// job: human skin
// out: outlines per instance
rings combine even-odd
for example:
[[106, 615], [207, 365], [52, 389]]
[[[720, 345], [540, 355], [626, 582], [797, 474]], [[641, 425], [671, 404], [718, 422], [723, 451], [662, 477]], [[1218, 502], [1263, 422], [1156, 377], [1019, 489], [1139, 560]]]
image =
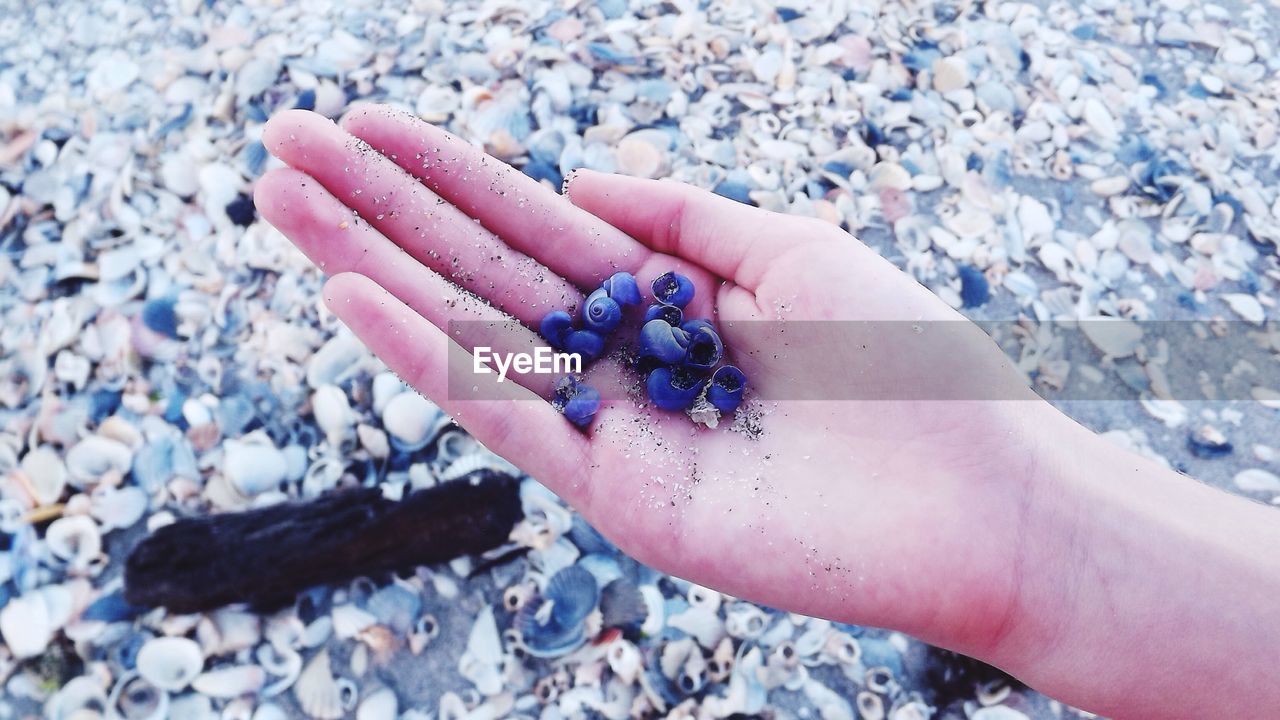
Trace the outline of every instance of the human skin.
[[[766, 212], [681, 184], [583, 171], [573, 176], [563, 197], [439, 128], [383, 106], [360, 106], [336, 125], [313, 113], [288, 110], [267, 123], [263, 143], [286, 164], [258, 181], [255, 198], [262, 215], [328, 274], [324, 302], [398, 375], [450, 413], [480, 441], [550, 487], [632, 557], [664, 571], [772, 607], [858, 624], [894, 628], [995, 664], [1066, 703], [1118, 718], [1245, 716], [1280, 703], [1280, 686], [1268, 670], [1280, 630], [1280, 518], [1276, 511], [1211, 489], [1107, 443], [1025, 390], [986, 400], [947, 399], [801, 400], [853, 379], [879, 388], [907, 387], [921, 378], [898, 344], [840, 340], [777, 360], [775, 347], [747, 321], [847, 321], [962, 322], [957, 312], [848, 234], [821, 221]], [[548, 403], [550, 379], [529, 375], [505, 386], [503, 399], [463, 399], [446, 378], [471, 368], [465, 351], [489, 339], [449, 321], [514, 318], [527, 327], [498, 342], [530, 346], [539, 342], [533, 329], [548, 311], [573, 306], [617, 269], [635, 273], [642, 288], [669, 269], [688, 275], [699, 290], [686, 316], [713, 318], [764, 413], [758, 438], [726, 428], [706, 429], [624, 393], [607, 393], [593, 425], [579, 432]], [[1016, 376], [998, 347], [979, 343], [962, 361], [966, 373], [1016, 385]], [[607, 356], [587, 370], [588, 380], [602, 388], [625, 383], [627, 371]]]

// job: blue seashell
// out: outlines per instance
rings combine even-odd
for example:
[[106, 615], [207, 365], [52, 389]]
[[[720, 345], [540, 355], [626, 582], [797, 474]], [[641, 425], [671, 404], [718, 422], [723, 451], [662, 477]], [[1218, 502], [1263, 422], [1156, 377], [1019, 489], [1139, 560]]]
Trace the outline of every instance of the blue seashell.
[[1147, 73], [1142, 76], [1141, 81], [1143, 85], [1149, 85], [1155, 89], [1157, 98], [1163, 98], [1167, 93], [1167, 88], [1156, 73]]
[[377, 617], [379, 623], [407, 635], [421, 615], [422, 607], [421, 595], [397, 583], [393, 583], [374, 592], [365, 603], [365, 609]]
[[174, 132], [183, 130], [191, 122], [193, 115], [193, 105], [186, 102], [178, 114], [162, 123], [157, 129], [155, 134], [157, 138], [162, 138]]
[[597, 390], [583, 383], [577, 383], [576, 390], [563, 406], [562, 412], [572, 423], [581, 428], [587, 427], [592, 421], [599, 408], [600, 402], [600, 396]]
[[594, 553], [581, 556], [575, 565], [587, 571], [595, 578], [597, 587], [603, 588], [612, 582], [622, 577], [622, 569], [616, 556], [606, 553]]
[[123, 642], [112, 649], [115, 661], [119, 663], [125, 670], [133, 670], [136, 666], [137, 656], [141, 648], [151, 637], [144, 633], [132, 633], [127, 635]]
[[667, 272], [655, 279], [652, 285], [653, 295], [658, 302], [671, 305], [675, 305], [683, 308], [694, 298], [695, 290], [692, 281], [688, 278], [673, 272]]
[[646, 381], [647, 394], [657, 407], [664, 410], [674, 411], [683, 410], [690, 406], [700, 393], [705, 382], [706, 376], [689, 367], [660, 367], [651, 372]]
[[642, 358], [653, 358], [661, 362], [671, 364], [678, 363], [684, 360], [689, 340], [688, 333], [661, 320], [657, 319], [645, 323], [641, 330], [639, 341], [640, 349], [639, 353]]
[[256, 209], [252, 198], [248, 195], [244, 193], [239, 193], [235, 199], [228, 203], [224, 210], [229, 219], [235, 224], [241, 227], [246, 227], [253, 223], [256, 216]]
[[308, 110], [314, 110], [316, 102], [316, 93], [315, 89], [307, 89], [299, 94], [294, 106], [295, 109]]
[[903, 658], [901, 652], [887, 639], [883, 637], [864, 637], [859, 638], [862, 664], [868, 668], [879, 667], [885, 667], [896, 677], [901, 677], [903, 673]]
[[572, 330], [573, 319], [566, 311], [556, 310], [544, 317], [540, 324], [539, 332], [552, 348], [557, 349], [563, 349], [567, 334]]
[[604, 336], [590, 330], [574, 330], [566, 334], [563, 351], [580, 355], [584, 364], [592, 362], [602, 354], [604, 347]]
[[136, 454], [131, 469], [133, 481], [146, 492], [153, 493], [157, 491], [174, 477], [174, 467], [175, 441], [173, 436], [165, 434], [142, 446]]
[[135, 606], [125, 602], [122, 589], [112, 593], [104, 595], [92, 603], [81, 615], [81, 619], [99, 621], [110, 623], [126, 621], [130, 621], [150, 608]]
[[575, 565], [566, 567], [553, 576], [540, 597], [521, 608], [515, 620], [515, 625], [521, 634], [527, 650], [536, 657], [554, 657], [565, 654], [580, 646], [586, 639], [584, 621], [597, 606], [600, 595], [595, 578], [589, 571]]
[[1188, 437], [1187, 446], [1192, 455], [1200, 459], [1218, 459], [1229, 455], [1235, 450], [1232, 443], [1215, 431], [1206, 428], [1192, 432]]
[[100, 423], [115, 412], [121, 405], [123, 392], [119, 390], [105, 389], [99, 389], [90, 394], [89, 414], [91, 419], [95, 424]]
[[644, 317], [644, 322], [647, 323], [655, 319], [659, 319], [673, 326], [680, 326], [682, 322], [683, 312], [679, 307], [672, 305], [666, 305], [659, 303], [648, 307]]
[[614, 274], [604, 281], [602, 286], [609, 298], [622, 305], [631, 305], [640, 303], [642, 298], [636, 279], [631, 273], [621, 271]]
[[261, 141], [253, 141], [246, 144], [240, 155], [242, 161], [250, 176], [256, 177], [262, 174], [266, 162], [268, 158], [268, 154], [264, 145]]
[[958, 268], [961, 281], [961, 298], [964, 307], [977, 307], [986, 303], [990, 298], [990, 288], [988, 280], [982, 272], [970, 265], [963, 265]]
[[689, 341], [684, 362], [687, 366], [704, 371], [709, 371], [719, 363], [723, 355], [723, 345], [717, 333], [708, 325], [697, 325], [697, 323], [707, 321], [693, 321], [685, 325], [694, 325], [694, 330], [690, 331], [685, 329], [689, 336]]
[[584, 568], [574, 565], [565, 568], [556, 573], [548, 583], [543, 594], [546, 599], [555, 603], [551, 613], [550, 621], [563, 627], [570, 627], [580, 625], [596, 607], [599, 600], [599, 588], [593, 575]]
[[584, 555], [599, 554], [609, 555], [619, 553], [618, 549], [580, 515], [575, 513], [572, 518], [572, 524], [568, 534], [569, 539]]
[[563, 177], [554, 165], [537, 158], [534, 158], [525, 164], [522, 170], [526, 175], [536, 180], [545, 180], [550, 183], [555, 187], [560, 187], [563, 182]]
[[626, 578], [618, 578], [607, 584], [601, 592], [600, 606], [604, 628], [617, 627], [627, 634], [638, 633], [648, 616], [648, 607], [640, 590], [632, 581]]
[[582, 306], [581, 315], [584, 326], [588, 329], [603, 334], [611, 333], [621, 321], [621, 308], [618, 302], [610, 298], [604, 288], [600, 288], [590, 294]]
[[1093, 40], [1097, 35], [1097, 28], [1095, 25], [1085, 24], [1076, 27], [1072, 29], [1071, 34], [1078, 39], [1085, 41]]
[[680, 324], [681, 328], [691, 335], [696, 332], [699, 328], [707, 328], [714, 331], [714, 327], [710, 320], [702, 319], [690, 319]]
[[750, 195], [750, 187], [746, 184], [742, 182], [731, 180], [724, 180], [718, 184], [713, 188], [713, 192], [724, 197], [749, 205], [755, 205]]
[[611, 64], [622, 65], [633, 65], [642, 64], [641, 59], [636, 56], [624, 53], [605, 43], [597, 42], [591, 42], [586, 46], [590, 53], [599, 59]]
[[747, 380], [745, 374], [735, 366], [726, 365], [719, 368], [713, 376], [707, 394], [707, 400], [724, 414], [735, 411], [741, 403], [745, 389]]
[[174, 297], [165, 297], [147, 301], [144, 305], [142, 311], [142, 320], [145, 326], [155, 332], [173, 339], [177, 339], [177, 319], [175, 311], [176, 303]]

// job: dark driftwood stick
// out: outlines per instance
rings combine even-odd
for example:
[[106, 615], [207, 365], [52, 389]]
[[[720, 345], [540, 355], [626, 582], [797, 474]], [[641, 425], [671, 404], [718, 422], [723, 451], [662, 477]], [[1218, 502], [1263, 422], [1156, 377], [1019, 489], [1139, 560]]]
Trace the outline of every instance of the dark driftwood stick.
[[233, 603], [247, 603], [262, 611], [290, 604], [298, 592], [318, 585], [343, 583], [351, 579], [446, 562], [460, 556], [483, 553], [503, 544], [522, 514], [516, 479], [486, 471], [476, 483], [460, 480], [412, 493], [398, 502], [385, 499], [378, 487], [338, 492], [307, 502], [284, 503], [262, 509], [181, 520], [161, 528], [140, 543], [128, 557], [125, 569], [125, 600], [134, 606], [163, 607], [175, 613], [200, 612]]

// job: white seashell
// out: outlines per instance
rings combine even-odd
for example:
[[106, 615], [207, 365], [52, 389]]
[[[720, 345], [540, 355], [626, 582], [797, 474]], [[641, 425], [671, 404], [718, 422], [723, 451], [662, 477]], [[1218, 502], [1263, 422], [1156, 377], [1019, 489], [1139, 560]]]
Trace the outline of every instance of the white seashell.
[[861, 720], [883, 720], [885, 716], [885, 712], [883, 700], [880, 696], [867, 690], [861, 690], [856, 697], [856, 703]]
[[99, 522], [101, 531], [105, 533], [112, 530], [128, 528], [139, 522], [149, 507], [149, 499], [146, 493], [135, 485], [95, 492], [91, 499], [91, 514]]
[[1251, 389], [1251, 395], [1253, 399], [1265, 407], [1272, 409], [1280, 409], [1280, 391], [1265, 387], [1258, 386]]
[[1082, 117], [1094, 132], [1102, 139], [1109, 142], [1117, 140], [1119, 136], [1119, 129], [1116, 121], [1110, 112], [1102, 102], [1094, 96], [1085, 101], [1082, 112]]
[[343, 331], [331, 338], [310, 358], [307, 368], [307, 383], [313, 390], [327, 384], [339, 384], [359, 370], [361, 365], [367, 354], [366, 348], [351, 333]]
[[948, 93], [968, 86], [970, 79], [967, 63], [963, 59], [956, 57], [947, 57], [935, 61], [932, 68], [934, 89], [940, 93]]
[[54, 621], [50, 616], [50, 609], [41, 591], [36, 590], [12, 599], [0, 610], [0, 636], [15, 658], [20, 659], [37, 656], [44, 652], [56, 629]]
[[100, 530], [91, 518], [83, 515], [74, 515], [59, 518], [51, 523], [46, 532], [45, 543], [50, 552], [59, 559], [67, 563], [70, 569], [83, 572], [102, 554], [102, 543]]
[[375, 413], [381, 416], [387, 404], [392, 398], [401, 393], [410, 390], [409, 386], [404, 383], [393, 372], [381, 372], [374, 377], [372, 383], [372, 407]]
[[669, 136], [665, 131], [654, 129], [644, 129], [629, 134], [621, 139], [615, 148], [617, 171], [624, 174], [649, 179], [659, 177], [666, 173], [668, 168], [667, 148], [670, 142]]
[[664, 675], [669, 679], [674, 680], [679, 674], [691, 655], [700, 654], [693, 638], [680, 638], [669, 642], [663, 647], [659, 660], [659, 667]]
[[262, 697], [275, 697], [292, 687], [302, 672], [302, 659], [300, 653], [289, 647], [283, 647], [270, 643], [266, 643], [258, 647], [254, 657], [262, 667], [269, 673], [282, 678], [264, 687], [261, 693]]
[[192, 688], [199, 693], [216, 698], [233, 698], [256, 693], [263, 687], [266, 677], [265, 671], [257, 665], [240, 665], [220, 668], [201, 674], [192, 681]]
[[167, 720], [170, 715], [170, 697], [167, 691], [153, 687], [134, 670], [122, 675], [117, 681], [108, 698], [107, 705], [107, 717], [113, 720], [121, 719], [134, 720]]
[[502, 660], [502, 649], [501, 640], [494, 615], [491, 607], [486, 606], [477, 616], [468, 637], [467, 646], [459, 661], [459, 671], [462, 676], [473, 683], [481, 694], [487, 697], [497, 695], [502, 689], [504, 684], [500, 668]]
[[243, 440], [228, 439], [224, 443], [223, 475], [244, 496], [251, 497], [276, 487], [283, 481], [288, 471], [288, 464], [284, 454], [264, 437], [252, 438], [248, 436]]
[[894, 709], [891, 716], [891, 720], [928, 720], [934, 716], [934, 708], [927, 705], [922, 701], [918, 700], [912, 700]]
[[148, 682], [159, 689], [176, 692], [185, 689], [200, 673], [204, 664], [204, 657], [198, 644], [193, 640], [183, 637], [162, 637], [149, 639], [138, 652], [136, 663], [137, 671]]
[[415, 111], [422, 119], [432, 123], [442, 123], [448, 120], [449, 116], [460, 108], [460, 97], [457, 91], [447, 85], [428, 85], [420, 94], [416, 102]]
[[970, 715], [971, 720], [1029, 720], [1028, 716], [1021, 712], [1007, 706], [997, 705], [998, 706], [983, 707], [976, 710]]
[[309, 662], [294, 684], [294, 694], [299, 706], [308, 716], [317, 720], [337, 720], [344, 715], [343, 700], [341, 691], [331, 671], [329, 656], [327, 650], [322, 650]]
[[284, 709], [274, 703], [263, 703], [256, 708], [252, 716], [251, 720], [289, 720], [289, 716]]
[[1230, 306], [1232, 310], [1245, 320], [1255, 325], [1261, 326], [1266, 320], [1265, 311], [1256, 297], [1250, 294], [1238, 293], [1231, 293], [1220, 296]]
[[310, 649], [318, 647], [326, 642], [333, 634], [333, 622], [330, 616], [317, 617], [313, 622], [306, 626], [297, 641], [302, 648]]
[[718, 611], [720, 607], [722, 599], [722, 595], [717, 591], [695, 584], [691, 583], [687, 592], [687, 600], [690, 606], [704, 609], [714, 612]]
[[10, 408], [20, 407], [35, 397], [41, 391], [48, 372], [47, 359], [43, 352], [32, 350], [19, 350], [11, 355], [0, 359], [0, 404]]
[[433, 463], [440, 468], [448, 467], [458, 460], [476, 454], [478, 443], [469, 434], [459, 429], [450, 429], [440, 433], [436, 441], [436, 456]]
[[48, 720], [91, 720], [100, 716], [100, 709], [108, 707], [108, 696], [98, 679], [90, 675], [83, 675], [70, 680], [45, 703], [42, 716]]
[[206, 656], [213, 656], [234, 653], [251, 648], [259, 643], [262, 635], [260, 617], [256, 614], [230, 607], [220, 609], [208, 615], [197, 627], [197, 637]]
[[399, 393], [388, 402], [382, 416], [383, 428], [394, 438], [398, 440], [408, 449], [420, 448], [431, 439], [431, 435], [438, 426], [438, 421], [441, 414], [439, 408], [415, 392]]
[[1268, 471], [1256, 468], [1243, 470], [1234, 476], [1233, 481], [1238, 488], [1247, 492], [1270, 493], [1280, 494], [1280, 477]]
[[338, 447], [351, 436], [356, 419], [348, 400], [346, 393], [333, 384], [325, 384], [316, 389], [312, 397], [312, 407], [316, 421], [331, 445]]
[[1144, 335], [1143, 329], [1132, 321], [1115, 318], [1089, 318], [1081, 321], [1080, 328], [1086, 336], [1105, 356], [1118, 359], [1133, 355], [1141, 343]]
[[960, 211], [943, 219], [944, 226], [960, 238], [978, 238], [991, 232], [995, 228], [994, 220], [990, 213], [965, 205]]
[[610, 644], [606, 656], [608, 664], [612, 671], [616, 675], [627, 685], [634, 684], [643, 666], [643, 659], [638, 649], [635, 645], [625, 639], [617, 639]]
[[43, 445], [30, 451], [22, 458], [21, 467], [35, 492], [35, 500], [38, 505], [46, 505], [54, 503], [61, 497], [67, 483], [67, 468], [58, 453], [49, 445]]
[[1168, 428], [1177, 428], [1184, 424], [1189, 418], [1190, 414], [1186, 406], [1175, 400], [1160, 400], [1144, 396], [1139, 401], [1148, 414], [1164, 423]]
[[331, 611], [334, 633], [338, 638], [343, 640], [352, 638], [362, 631], [376, 624], [377, 618], [372, 614], [349, 603], [336, 606]]
[[854, 720], [854, 710], [848, 701], [822, 683], [811, 679], [803, 683], [802, 687], [804, 694], [815, 707], [822, 720]]
[[880, 162], [871, 169], [869, 176], [871, 187], [876, 190], [890, 189], [894, 190], [905, 191], [911, 188], [912, 182], [910, 173], [900, 164], [888, 162]]
[[1104, 197], [1109, 197], [1122, 194], [1127, 190], [1130, 184], [1130, 180], [1124, 176], [1113, 176], [1096, 179], [1090, 183], [1090, 190], [1095, 194]]
[[366, 696], [360, 703], [356, 712], [356, 720], [395, 720], [398, 716], [399, 707], [396, 693], [388, 688], [382, 688]]
[[707, 607], [692, 606], [685, 611], [667, 618], [668, 626], [684, 631], [697, 640], [698, 644], [705, 648], [710, 649], [714, 648], [724, 636], [725, 630], [715, 610]]
[[381, 429], [362, 423], [356, 427], [356, 433], [362, 447], [375, 459], [383, 459], [389, 456], [390, 450], [389, 442], [386, 433]]
[[88, 484], [95, 482], [108, 472], [116, 472], [122, 475], [128, 473], [132, 465], [133, 453], [129, 447], [120, 442], [96, 435], [91, 435], [86, 437], [69, 450], [65, 459], [71, 483], [74, 487], [81, 488]]

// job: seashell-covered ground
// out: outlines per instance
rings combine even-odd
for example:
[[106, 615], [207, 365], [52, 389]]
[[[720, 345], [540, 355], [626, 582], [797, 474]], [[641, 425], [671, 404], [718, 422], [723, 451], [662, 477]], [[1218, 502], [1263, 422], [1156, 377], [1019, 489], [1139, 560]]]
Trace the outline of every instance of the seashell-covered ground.
[[[898, 634], [781, 614], [645, 570], [618, 553], [531, 478], [520, 487], [525, 516], [513, 537], [528, 553], [479, 573], [465, 560], [400, 577], [311, 590], [285, 611], [260, 616], [236, 607], [186, 616], [129, 607], [120, 597], [123, 557], [149, 531], [181, 518], [313, 497], [338, 487], [380, 484], [393, 495], [505, 466], [382, 367], [319, 302], [320, 273], [254, 211], [249, 192], [270, 161], [259, 139], [264, 120], [277, 110], [301, 106], [337, 118], [353, 100], [393, 102], [474, 142], [555, 187], [577, 166], [687, 181], [743, 202], [838, 223], [975, 319], [1007, 321], [1009, 350], [1039, 388], [1050, 394], [1073, 378], [1132, 392], [1132, 402], [1099, 402], [1105, 393], [1067, 395], [1059, 405], [1094, 429], [1217, 486], [1267, 502], [1280, 502], [1280, 388], [1274, 368], [1212, 352], [1218, 339], [1243, 326], [1271, 364], [1280, 348], [1278, 329], [1280, 34], [1274, 2], [878, 0], [759, 2], [517, 0], [100, 1], [8, 2], [0, 19], [0, 717], [255, 718], [729, 717], [1014, 719], [1079, 715], [1002, 677]], [[1195, 361], [1242, 382], [1238, 394], [1170, 393], [1167, 368]], [[1098, 316], [1118, 319], [1086, 330], [1091, 357], [1073, 360], [1036, 324]], [[1150, 321], [1180, 320], [1203, 331], [1195, 345], [1152, 338]]]

